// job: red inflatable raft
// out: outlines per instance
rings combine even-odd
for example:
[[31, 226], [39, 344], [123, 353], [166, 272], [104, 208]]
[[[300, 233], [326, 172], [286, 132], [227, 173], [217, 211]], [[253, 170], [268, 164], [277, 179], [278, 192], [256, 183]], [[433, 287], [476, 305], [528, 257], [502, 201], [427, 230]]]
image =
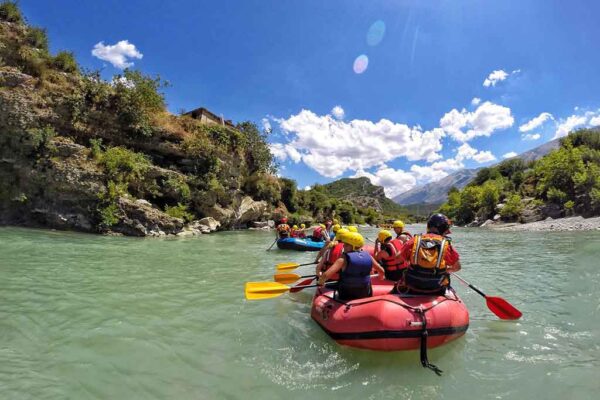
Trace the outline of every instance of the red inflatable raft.
[[383, 351], [395, 351], [421, 349], [421, 359], [423, 366], [442, 372], [427, 362], [426, 349], [436, 347], [461, 337], [468, 330], [469, 316], [466, 306], [452, 289], [448, 290], [444, 296], [422, 296], [389, 294], [393, 287], [392, 282], [373, 279], [373, 297], [365, 298], [346, 302], [335, 299], [333, 289], [319, 287], [313, 299], [311, 316], [331, 338], [340, 344], [365, 349]]

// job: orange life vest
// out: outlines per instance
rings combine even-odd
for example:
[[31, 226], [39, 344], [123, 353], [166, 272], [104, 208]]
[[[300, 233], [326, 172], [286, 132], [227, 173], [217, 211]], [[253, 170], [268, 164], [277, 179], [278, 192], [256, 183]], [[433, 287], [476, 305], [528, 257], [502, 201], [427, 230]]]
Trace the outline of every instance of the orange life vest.
[[414, 242], [411, 252], [410, 263], [405, 276], [406, 285], [411, 289], [421, 292], [434, 292], [444, 288], [450, 284], [449, 274], [446, 271], [445, 255], [450, 245], [449, 239], [440, 235], [432, 234], [415, 235]]
[[386, 271], [394, 271], [407, 266], [401, 258], [397, 258], [396, 256], [401, 249], [403, 245], [402, 241], [398, 239], [394, 239], [385, 244], [384, 250], [388, 253], [388, 256], [381, 259], [382, 265]]
[[277, 228], [277, 232], [278, 232], [280, 237], [289, 237], [290, 231], [290, 226], [287, 224], [280, 224]]

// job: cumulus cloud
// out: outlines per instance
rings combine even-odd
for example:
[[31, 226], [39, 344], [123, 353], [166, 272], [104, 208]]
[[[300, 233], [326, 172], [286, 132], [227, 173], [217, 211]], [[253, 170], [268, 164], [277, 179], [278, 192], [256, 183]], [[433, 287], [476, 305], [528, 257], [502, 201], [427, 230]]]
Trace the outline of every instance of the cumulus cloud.
[[[403, 157], [410, 161], [424, 160], [430, 163], [441, 158], [438, 152], [442, 149], [441, 140], [445, 133], [439, 128], [428, 131], [383, 119], [377, 122], [365, 120], [340, 121], [330, 115], [320, 116], [308, 110], [303, 110], [299, 113], [278, 121], [281, 130], [290, 137], [290, 142], [285, 145], [280, 144], [274, 145], [274, 155], [280, 159], [291, 158], [300, 161], [300, 156], [304, 163], [324, 176], [334, 178], [349, 170], [354, 171], [363, 170], [382, 165], [396, 158]], [[297, 157], [291, 157], [289, 148], [296, 149]]]
[[272, 129], [271, 123], [270, 122], [268, 118], [262, 118], [262, 124], [263, 130], [270, 132]]
[[[461, 111], [454, 109], [444, 115], [440, 121], [440, 127], [454, 139], [458, 141], [465, 142], [479, 136], [490, 136], [494, 131], [511, 127], [514, 121], [510, 108], [502, 106], [487, 101], [482, 104], [473, 112], [469, 112], [464, 109]], [[463, 131], [466, 127], [466, 132]]]
[[600, 116], [596, 116], [596, 117], [591, 118], [589, 123], [591, 127], [600, 126]]
[[287, 144], [277, 143], [271, 143], [269, 146], [272, 154], [281, 161], [287, 160], [288, 158], [295, 163], [300, 162], [302, 158], [300, 154], [294, 147]]
[[397, 170], [384, 164], [379, 167], [374, 173], [366, 172], [360, 168], [353, 177], [368, 177], [373, 184], [383, 186], [385, 191], [386, 196], [392, 198], [413, 188], [417, 184], [416, 179], [411, 173], [403, 171], [401, 168]]
[[475, 106], [479, 105], [481, 101], [481, 99], [477, 97], [476, 97], [472, 99], [471, 102], [472, 105]]
[[509, 73], [503, 70], [496, 70], [489, 74], [487, 78], [484, 80], [483, 85], [485, 87], [490, 87], [490, 86], [494, 87], [498, 83], [505, 80], [511, 75], [517, 74], [521, 72], [520, 69], [516, 69]]
[[92, 55], [104, 61], [111, 63], [116, 68], [122, 69], [129, 68], [135, 64], [130, 59], [141, 59], [144, 55], [137, 50], [135, 45], [126, 40], [122, 40], [113, 45], [106, 45], [102, 42], [97, 43], [92, 50]]
[[505, 159], [514, 157], [518, 155], [516, 152], [512, 151], [511, 152], [505, 153], [502, 157]]
[[587, 118], [585, 115], [571, 115], [566, 120], [559, 122], [557, 129], [553, 138], [554, 139], [562, 137], [567, 136], [569, 132], [575, 128], [580, 127], [585, 124], [586, 124]]
[[536, 134], [527, 134], [522, 136], [523, 141], [524, 140], [533, 141], [537, 140], [541, 138], [541, 135], [538, 133], [534, 133]]
[[489, 151], [479, 151], [474, 157], [473, 155], [473, 160], [474, 160], [479, 163], [484, 163], [494, 161], [496, 160], [496, 157]]
[[331, 114], [338, 120], [342, 120], [344, 118], [345, 114], [345, 113], [342, 107], [338, 105], [337, 105], [331, 110]]
[[551, 113], [546, 112], [542, 112], [540, 115], [532, 119], [519, 127], [519, 131], [524, 132], [528, 132], [537, 128], [543, 124], [548, 120], [554, 119], [554, 118]]

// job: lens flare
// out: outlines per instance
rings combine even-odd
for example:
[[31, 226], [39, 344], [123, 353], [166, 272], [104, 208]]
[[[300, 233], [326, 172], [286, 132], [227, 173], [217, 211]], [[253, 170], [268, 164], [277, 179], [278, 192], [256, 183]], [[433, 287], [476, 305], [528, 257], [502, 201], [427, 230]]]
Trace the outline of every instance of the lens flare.
[[382, 20], [378, 20], [372, 24], [369, 29], [367, 33], [367, 44], [371, 46], [375, 46], [379, 44], [382, 40], [385, 34], [386, 27], [384, 22]]
[[361, 74], [366, 71], [369, 61], [367, 56], [363, 54], [356, 58], [354, 62], [353, 69], [356, 74]]

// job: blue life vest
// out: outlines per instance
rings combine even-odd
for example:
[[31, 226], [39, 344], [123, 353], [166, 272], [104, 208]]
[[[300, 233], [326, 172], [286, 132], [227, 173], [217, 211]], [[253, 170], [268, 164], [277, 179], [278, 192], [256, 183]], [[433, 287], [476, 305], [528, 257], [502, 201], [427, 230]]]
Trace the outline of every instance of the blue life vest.
[[371, 295], [371, 282], [370, 275], [372, 267], [372, 259], [369, 253], [364, 251], [354, 251], [344, 254], [346, 261], [346, 266], [344, 270], [340, 271], [340, 282], [338, 286], [338, 290], [340, 298], [349, 300], [357, 298], [367, 297]]

